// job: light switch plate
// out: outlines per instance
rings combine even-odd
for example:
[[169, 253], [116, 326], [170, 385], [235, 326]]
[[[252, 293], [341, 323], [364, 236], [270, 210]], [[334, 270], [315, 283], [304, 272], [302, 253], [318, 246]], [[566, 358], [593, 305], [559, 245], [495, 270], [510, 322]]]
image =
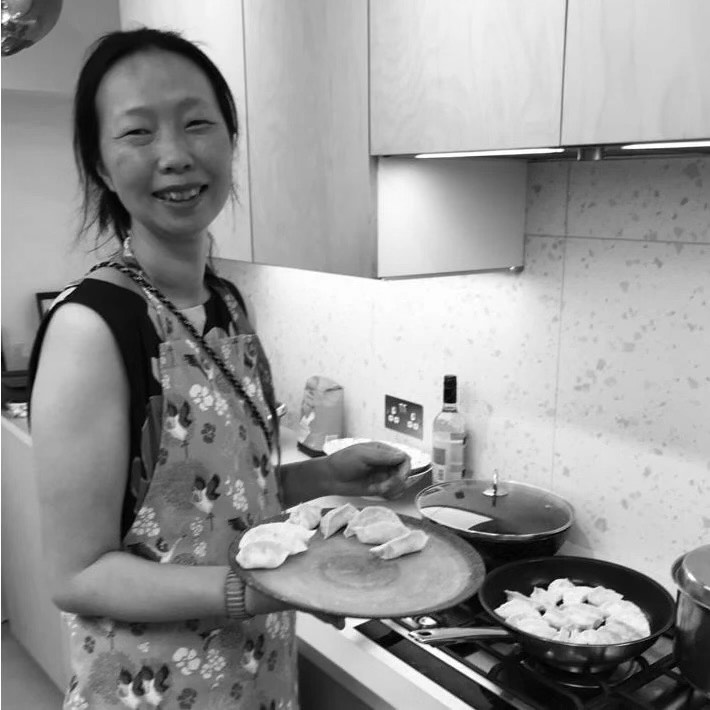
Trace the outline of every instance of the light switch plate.
[[389, 395], [385, 395], [385, 427], [387, 428], [419, 439], [423, 439], [423, 409], [422, 405]]

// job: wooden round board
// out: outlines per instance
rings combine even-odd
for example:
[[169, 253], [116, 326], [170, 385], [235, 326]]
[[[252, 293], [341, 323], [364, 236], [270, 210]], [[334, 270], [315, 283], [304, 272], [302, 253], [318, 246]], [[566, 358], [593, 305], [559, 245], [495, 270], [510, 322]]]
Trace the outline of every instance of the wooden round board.
[[[230, 565], [247, 583], [263, 593], [287, 603], [295, 609], [355, 618], [395, 618], [423, 614], [453, 606], [476, 593], [485, 576], [485, 568], [481, 557], [471, 545], [454, 534], [427, 521], [400, 515], [402, 522], [410, 528], [423, 530], [430, 538], [423, 550], [391, 560], [380, 560], [369, 553], [371, 545], [361, 543], [355, 536], [346, 538], [341, 530], [325, 540], [318, 529], [309, 541], [307, 552], [289, 556], [280, 568], [243, 570], [236, 562], [240, 535], [230, 544], [229, 555]], [[287, 521], [286, 513], [263, 522]]]

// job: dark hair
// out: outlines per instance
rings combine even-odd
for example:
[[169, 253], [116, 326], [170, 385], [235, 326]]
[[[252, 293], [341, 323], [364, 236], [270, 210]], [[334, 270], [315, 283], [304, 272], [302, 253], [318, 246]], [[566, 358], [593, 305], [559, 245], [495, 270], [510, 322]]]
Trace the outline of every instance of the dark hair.
[[223, 76], [215, 65], [202, 50], [176, 32], [147, 28], [112, 32], [102, 36], [92, 45], [77, 82], [74, 99], [73, 128], [73, 150], [83, 193], [82, 220], [79, 236], [84, 236], [93, 225], [97, 225], [99, 237], [111, 229], [120, 241], [127, 237], [130, 229], [130, 215], [115, 194], [106, 187], [98, 172], [98, 166], [100, 159], [99, 124], [96, 106], [96, 97], [99, 86], [104, 77], [113, 66], [124, 58], [146, 51], [157, 50], [175, 53], [191, 61], [204, 72], [212, 87], [220, 110], [233, 141], [237, 141], [239, 126], [234, 98]]

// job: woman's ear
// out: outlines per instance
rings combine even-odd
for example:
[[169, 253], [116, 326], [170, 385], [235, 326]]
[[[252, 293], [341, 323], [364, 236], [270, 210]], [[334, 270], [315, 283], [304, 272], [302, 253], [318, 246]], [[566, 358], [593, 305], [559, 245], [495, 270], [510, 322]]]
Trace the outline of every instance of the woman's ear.
[[101, 160], [99, 160], [96, 165], [96, 169], [99, 176], [104, 183], [108, 190], [112, 192], [116, 192], [112, 181]]

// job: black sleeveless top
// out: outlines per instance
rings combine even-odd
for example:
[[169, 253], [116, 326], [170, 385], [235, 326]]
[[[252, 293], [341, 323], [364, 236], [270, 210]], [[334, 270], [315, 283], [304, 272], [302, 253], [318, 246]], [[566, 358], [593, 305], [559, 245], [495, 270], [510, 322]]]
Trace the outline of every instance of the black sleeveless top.
[[[141, 452], [142, 431], [146, 420], [150, 398], [161, 395], [161, 384], [155, 379], [152, 369], [152, 358], [158, 358], [161, 340], [148, 313], [148, 303], [142, 295], [133, 290], [105, 281], [89, 277], [65, 289], [42, 321], [33, 345], [28, 368], [30, 401], [43, 341], [51, 318], [61, 306], [67, 303], [76, 303], [92, 309], [105, 321], [114, 337], [124, 364], [129, 386], [130, 398], [129, 426], [130, 436], [129, 469], [121, 519], [121, 538], [128, 531], [141, 504], [140, 489], [146, 489], [152, 473], [142, 465]], [[210, 296], [204, 307], [206, 317], [203, 334], [208, 334], [214, 327], [227, 331], [232, 321], [229, 310], [217, 289], [220, 285], [234, 296], [246, 319], [244, 302], [236, 287], [230, 282], [209, 271], [205, 274]], [[143, 480], [140, 486], [135, 482]], [[136, 465], [142, 470], [136, 471]]]

